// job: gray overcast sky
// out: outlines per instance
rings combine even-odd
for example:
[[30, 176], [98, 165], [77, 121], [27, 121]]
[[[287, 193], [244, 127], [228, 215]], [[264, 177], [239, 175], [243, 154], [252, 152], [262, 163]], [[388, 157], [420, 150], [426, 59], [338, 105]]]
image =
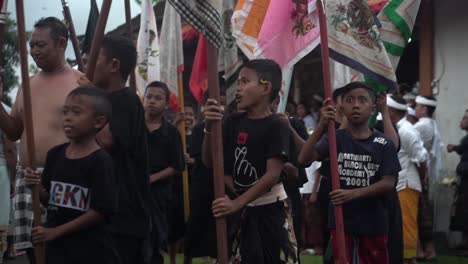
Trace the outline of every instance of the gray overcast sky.
[[[25, 22], [27, 31], [31, 31], [35, 22], [42, 17], [53, 16], [63, 19], [61, 0], [24, 0], [25, 12]], [[76, 31], [78, 35], [84, 34], [85, 31], [90, 8], [90, 0], [68, 0], [68, 1]], [[106, 28], [106, 32], [113, 29], [122, 24], [125, 23], [125, 15], [124, 0], [113, 0]], [[130, 0], [132, 18], [141, 12], [141, 6], [134, 0]], [[10, 14], [10, 17], [16, 20], [16, 8], [14, 0], [9, 0], [7, 9]], [[70, 42], [67, 48], [66, 56], [70, 58], [74, 58], [73, 49]], [[14, 89], [10, 94], [11, 98], [14, 100], [16, 95], [17, 89]], [[101, 0], [96, 0], [99, 9], [100, 9], [103, 1]], [[31, 57], [29, 57], [28, 62], [30, 64], [34, 63]], [[18, 75], [20, 75], [18, 68]]]

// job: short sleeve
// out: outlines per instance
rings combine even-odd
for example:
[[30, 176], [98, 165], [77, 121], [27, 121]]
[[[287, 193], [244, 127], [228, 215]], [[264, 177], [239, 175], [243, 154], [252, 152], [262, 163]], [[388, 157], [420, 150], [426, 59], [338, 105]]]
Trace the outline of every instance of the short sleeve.
[[269, 142], [267, 142], [267, 146], [266, 159], [275, 158], [280, 158], [284, 160], [284, 161], [288, 161], [290, 157], [290, 133], [291, 133], [288, 123], [278, 118], [270, 129], [269, 136]]
[[103, 151], [99, 151], [97, 157], [96, 163], [94, 167], [94, 172], [92, 176], [91, 197], [90, 208], [95, 210], [101, 213], [106, 216], [113, 214], [116, 210], [117, 206], [116, 185], [116, 181], [114, 176], [113, 167], [113, 163], [112, 159], [108, 154]]
[[411, 162], [418, 164], [427, 161], [429, 157], [428, 153], [424, 147], [422, 140], [420, 139], [418, 134], [409, 134], [407, 138], [408, 142], [401, 142], [404, 143], [400, 145], [407, 145], [409, 149], [408, 152]]
[[398, 177], [398, 174], [401, 169], [396, 149], [392, 141], [387, 139], [387, 144], [383, 145], [382, 162], [379, 171], [380, 176], [391, 176]]
[[315, 146], [315, 149], [319, 155], [321, 160], [323, 161], [325, 159], [329, 157], [329, 146], [328, 133], [325, 133], [317, 143]]
[[184, 161], [184, 153], [182, 143], [181, 136], [178, 130], [174, 127], [172, 131], [172, 140], [169, 151], [169, 167], [171, 167], [178, 171], [183, 171], [185, 166]]

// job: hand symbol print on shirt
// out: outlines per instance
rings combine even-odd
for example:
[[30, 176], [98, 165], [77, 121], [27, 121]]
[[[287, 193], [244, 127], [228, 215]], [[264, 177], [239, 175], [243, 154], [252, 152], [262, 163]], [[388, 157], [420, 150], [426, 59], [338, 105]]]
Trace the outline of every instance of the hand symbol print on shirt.
[[246, 158], [248, 150], [246, 146], [242, 147], [243, 148], [237, 147], [235, 150], [234, 174], [234, 179], [236, 184], [240, 186], [246, 187], [254, 185], [258, 181], [258, 177], [256, 169], [252, 165]]

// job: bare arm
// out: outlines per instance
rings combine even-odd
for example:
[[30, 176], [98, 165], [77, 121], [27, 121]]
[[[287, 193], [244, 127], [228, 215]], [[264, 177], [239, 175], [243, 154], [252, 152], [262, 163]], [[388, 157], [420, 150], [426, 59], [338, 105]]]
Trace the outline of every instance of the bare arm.
[[12, 110], [11, 115], [7, 113], [2, 104], [0, 104], [0, 129], [5, 133], [9, 140], [14, 141], [16, 141], [20, 139], [22, 135], [24, 129], [22, 119], [21, 119], [18, 111], [17, 110], [17, 104], [15, 104]]
[[265, 174], [259, 179], [257, 183], [244, 193], [235, 199], [231, 201], [228, 197], [216, 199], [213, 203], [212, 209], [215, 217], [223, 217], [234, 213], [238, 211], [250, 203], [269, 191], [274, 185], [278, 183], [283, 167], [284, 161], [278, 158], [272, 158], [267, 160], [267, 169]]
[[150, 178], [150, 183], [153, 183], [176, 175], [176, 174], [180, 172], [171, 167], [169, 167], [157, 173], [151, 175]]
[[398, 134], [396, 130], [391, 121], [386, 100], [386, 94], [382, 93], [377, 96], [377, 100], [376, 103], [382, 115], [382, 118], [384, 133], [394, 144], [396, 149], [399, 149], [400, 144]]
[[34, 227], [32, 230], [32, 238], [34, 243], [42, 243], [42, 242], [54, 240], [61, 237], [78, 232], [82, 230], [93, 226], [104, 221], [104, 216], [96, 210], [91, 209], [82, 215], [75, 219], [62, 225], [58, 226], [54, 228], [47, 228], [40, 226]]
[[365, 187], [354, 189], [350, 189], [346, 190], [342, 189], [335, 190], [330, 193], [330, 197], [331, 201], [334, 205], [341, 205], [356, 199], [371, 197], [381, 195], [392, 191], [395, 187], [395, 178], [392, 176], [383, 176], [381, 180], [375, 183]]
[[212, 168], [211, 142], [211, 130], [213, 122], [221, 122], [223, 115], [223, 109], [219, 105], [217, 101], [213, 99], [208, 99], [206, 104], [207, 106], [204, 112], [205, 122], [205, 128], [204, 132], [205, 134], [202, 145], [202, 161], [207, 168]]

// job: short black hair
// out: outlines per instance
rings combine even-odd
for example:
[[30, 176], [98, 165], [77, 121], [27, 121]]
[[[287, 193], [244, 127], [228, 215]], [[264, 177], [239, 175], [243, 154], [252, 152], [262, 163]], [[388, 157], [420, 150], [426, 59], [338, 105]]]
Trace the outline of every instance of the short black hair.
[[50, 29], [50, 35], [53, 40], [56, 41], [61, 37], [65, 38], [67, 42], [69, 37], [69, 32], [67, 28], [63, 22], [57, 18], [55, 17], [46, 17], [40, 19], [34, 24], [34, 28], [46, 28]]
[[69, 93], [68, 97], [80, 96], [82, 95], [87, 96], [92, 98], [92, 102], [95, 113], [98, 116], [104, 116], [108, 123], [112, 116], [112, 106], [108, 98], [106, 93], [101, 89], [91, 86], [84, 86], [80, 86]]
[[135, 69], [137, 58], [137, 52], [135, 47], [131, 39], [122, 36], [112, 35], [107, 34], [104, 38], [102, 44], [103, 51], [105, 56], [108, 60], [115, 59], [120, 62], [120, 72], [122, 80], [127, 80], [131, 72]]
[[363, 89], [365, 89], [368, 93], [373, 103], [375, 103], [376, 99], [376, 93], [374, 89], [369, 85], [363, 82], [351, 82], [343, 87], [343, 91], [341, 95], [344, 97], [346, 95], [352, 91], [360, 88]]
[[336, 89], [335, 89], [332, 94], [332, 98], [333, 102], [336, 102], [339, 97], [343, 95], [344, 89], [346, 87], [340, 87]]
[[271, 83], [271, 87], [272, 87], [271, 91], [270, 100], [271, 102], [275, 100], [279, 95], [281, 89], [282, 81], [282, 72], [280, 67], [275, 61], [268, 59], [255, 59], [246, 62], [242, 67], [254, 70], [257, 74], [259, 82], [259, 85], [263, 81], [267, 81]]
[[[394, 94], [390, 96], [394, 101], [400, 104], [407, 105], [407, 103], [405, 99], [399, 95], [398, 94]], [[400, 115], [405, 115], [407, 112], [407, 110], [401, 110], [393, 108], [392, 109], [400, 113]]]
[[[435, 113], [436, 107], [432, 106], [425, 105], [427, 108], [427, 113], [429, 117], [433, 117], [434, 113]], [[436, 98], [432, 96], [422, 96], [422, 97], [432, 101], [436, 101], [437, 102]]]
[[146, 95], [146, 91], [151, 87], [156, 88], [160, 88], [164, 91], [165, 95], [166, 102], [169, 103], [170, 99], [170, 91], [167, 85], [167, 84], [164, 83], [159, 81], [154, 81], [147, 85], [147, 86], [145, 90], [145, 93]]

